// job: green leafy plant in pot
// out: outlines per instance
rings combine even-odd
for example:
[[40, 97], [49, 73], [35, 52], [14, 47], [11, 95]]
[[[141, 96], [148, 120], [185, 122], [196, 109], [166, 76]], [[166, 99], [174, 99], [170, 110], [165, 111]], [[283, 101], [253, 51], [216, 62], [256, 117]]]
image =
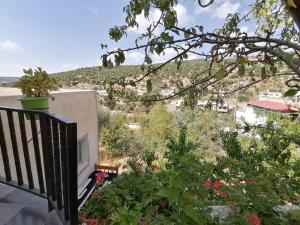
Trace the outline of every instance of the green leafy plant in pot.
[[34, 70], [30, 68], [29, 70], [23, 69], [24, 75], [17, 81], [16, 86], [21, 89], [23, 96], [19, 99], [22, 105], [23, 109], [38, 110], [48, 110], [49, 106], [49, 98], [54, 101], [54, 97], [50, 95], [50, 91], [54, 91], [58, 90], [58, 81], [55, 77], [50, 77], [48, 73], [40, 67]]

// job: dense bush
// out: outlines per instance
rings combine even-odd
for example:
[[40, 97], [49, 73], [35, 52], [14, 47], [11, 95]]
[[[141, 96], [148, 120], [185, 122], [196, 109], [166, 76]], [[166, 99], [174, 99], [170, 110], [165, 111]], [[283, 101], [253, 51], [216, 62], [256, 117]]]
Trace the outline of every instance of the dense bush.
[[[95, 218], [105, 218], [109, 224], [227, 224], [256, 225], [265, 224], [269, 225], [278, 224], [289, 224], [289, 220], [294, 222], [297, 216], [292, 218], [275, 210], [276, 206], [290, 203], [299, 204], [300, 162], [298, 158], [286, 153], [291, 146], [291, 141], [281, 135], [280, 143], [277, 149], [274, 149], [274, 140], [269, 128], [256, 131], [264, 138], [252, 139], [249, 146], [242, 145], [236, 133], [223, 132], [221, 136], [224, 149], [226, 154], [217, 158], [215, 162], [206, 161], [205, 158], [198, 158], [193, 152], [194, 144], [187, 140], [185, 128], [181, 129], [178, 139], [171, 138], [168, 143], [166, 152], [158, 170], [149, 163], [132, 162], [132, 172], [121, 175], [106, 188], [102, 192], [96, 191], [91, 199], [86, 204], [82, 211], [86, 217]], [[211, 216], [211, 206], [224, 205], [230, 209], [230, 213], [221, 219]], [[282, 131], [288, 131], [279, 123], [271, 123], [269, 126], [280, 127]], [[299, 131], [289, 129], [289, 135], [295, 135]]]
[[129, 129], [127, 122], [124, 116], [120, 114], [114, 114], [104, 128], [102, 128], [101, 135], [101, 141], [105, 147], [105, 152], [108, 157], [135, 157], [142, 151], [144, 147], [143, 139], [136, 135], [134, 131]]

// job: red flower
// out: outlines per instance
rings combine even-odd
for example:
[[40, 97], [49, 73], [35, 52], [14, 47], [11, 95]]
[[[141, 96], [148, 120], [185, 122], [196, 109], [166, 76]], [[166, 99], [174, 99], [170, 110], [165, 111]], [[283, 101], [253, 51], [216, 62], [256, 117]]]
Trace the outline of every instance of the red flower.
[[206, 189], [207, 188], [212, 186], [212, 181], [211, 183], [210, 179], [206, 179], [208, 180], [205, 182]]
[[103, 172], [100, 171], [97, 175], [96, 177], [96, 181], [99, 181], [106, 176], [107, 176], [107, 173]]
[[249, 223], [249, 224], [254, 225], [261, 225], [261, 221], [257, 214], [255, 213], [246, 213], [246, 214], [245, 216]]
[[221, 185], [221, 182], [218, 181], [214, 181], [213, 185], [214, 189], [218, 189]]

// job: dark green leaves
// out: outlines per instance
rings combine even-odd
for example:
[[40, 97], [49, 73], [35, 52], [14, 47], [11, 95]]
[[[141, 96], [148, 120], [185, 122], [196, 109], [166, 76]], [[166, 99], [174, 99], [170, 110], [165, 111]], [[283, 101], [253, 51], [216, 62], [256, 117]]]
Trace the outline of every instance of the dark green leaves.
[[116, 66], [118, 66], [123, 63], [124, 63], [125, 59], [125, 57], [124, 52], [120, 51], [115, 55], [115, 62]]
[[173, 189], [167, 189], [163, 190], [160, 190], [156, 195], [167, 199], [169, 202], [169, 203], [173, 204], [175, 203], [179, 193], [178, 192], [177, 190]]
[[240, 76], [244, 76], [246, 71], [245, 66], [247, 59], [247, 58], [243, 56], [239, 56], [237, 62], [238, 60], [238, 73]]
[[298, 90], [299, 89], [289, 89], [288, 91], [284, 93], [284, 96], [287, 97], [293, 96], [297, 94]]
[[238, 73], [240, 76], [244, 76], [245, 74], [245, 70], [246, 72], [245, 68], [245, 64], [240, 64], [238, 67]]
[[217, 72], [216, 71], [216, 76], [218, 80], [222, 79], [222, 77], [223, 79], [226, 73], [226, 72], [223, 62], [222, 65], [221, 63]]
[[261, 78], [263, 79], [267, 78], [267, 73], [266, 66], [263, 66], [261, 69]]
[[277, 67], [275, 66], [271, 66], [270, 69], [273, 75], [275, 75], [277, 71]]
[[119, 27], [115, 26], [116, 27], [110, 28], [109, 33], [110, 38], [117, 42], [118, 41], [121, 39], [126, 32], [126, 27], [124, 26]]
[[150, 56], [147, 54], [145, 56], [145, 61], [144, 59], [145, 63], [150, 64], [152, 64], [152, 60]]
[[175, 10], [171, 9], [172, 10], [168, 10], [165, 14], [163, 18], [164, 25], [166, 28], [170, 28], [176, 24], [177, 22], [177, 15]]
[[151, 80], [149, 80], [151, 79], [147, 80], [146, 84], [147, 88], [147, 92], [150, 93], [152, 92], [153, 86]]
[[174, 40], [174, 37], [169, 35], [169, 33], [167, 32], [162, 32], [160, 36], [161, 36], [162, 40], [166, 42], [170, 42]]

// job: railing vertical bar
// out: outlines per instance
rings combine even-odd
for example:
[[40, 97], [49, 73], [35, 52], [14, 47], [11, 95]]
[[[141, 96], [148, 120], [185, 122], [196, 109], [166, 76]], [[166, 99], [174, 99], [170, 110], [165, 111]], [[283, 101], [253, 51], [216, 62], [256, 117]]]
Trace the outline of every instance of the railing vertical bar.
[[75, 201], [73, 200], [77, 199], [77, 182], [78, 178], [77, 169], [77, 124], [75, 123], [71, 123], [73, 124], [69, 124], [67, 131], [67, 136], [68, 144], [67, 142], [68, 157], [68, 161], [67, 159], [69, 169], [67, 170], [68, 172], [69, 191], [70, 209], [70, 223], [73, 225], [78, 224], [78, 209], [77, 200]]
[[54, 161], [53, 144], [53, 140], [52, 142], [53, 136], [52, 119], [51, 119], [48, 117], [46, 117], [45, 126], [46, 124], [46, 132], [48, 144], [47, 153], [48, 153], [49, 167], [49, 171], [50, 175], [49, 180], [51, 187], [51, 192], [52, 200], [55, 201], [56, 201], [57, 197], [56, 187], [55, 180], [55, 172]]
[[49, 136], [49, 126], [47, 126], [45, 115], [41, 114], [40, 116], [40, 120], [41, 136], [43, 153], [45, 177], [46, 185], [46, 193], [48, 201], [48, 208], [50, 212], [53, 208], [53, 206], [50, 201], [51, 195], [51, 185], [50, 164], [49, 156], [48, 152], [49, 144], [48, 140]]
[[67, 173], [68, 173], [67, 162], [67, 141], [66, 130], [66, 126], [62, 124], [60, 124], [60, 134], [61, 152], [61, 157], [62, 175], [62, 179], [63, 193], [63, 197], [64, 215], [66, 220], [69, 220], [69, 196], [68, 192], [69, 192], [68, 178]]
[[43, 171], [42, 167], [40, 151], [39, 146], [37, 128], [35, 118], [37, 114], [35, 113], [30, 113], [30, 119], [32, 135], [33, 144], [35, 156], [37, 170], [39, 186], [40, 190], [41, 193], [45, 193], [45, 189], [43, 175]]
[[34, 183], [32, 173], [32, 171], [30, 159], [28, 146], [27, 139], [25, 123], [24, 118], [24, 113], [20, 111], [19, 110], [18, 114], [20, 129], [21, 138], [22, 144], [23, 152], [25, 163], [26, 170], [27, 174], [28, 183], [29, 185], [29, 189], [33, 189], [34, 187]]
[[10, 168], [10, 161], [8, 155], [6, 142], [5, 137], [3, 126], [3, 124], [1, 116], [1, 111], [0, 113], [0, 144], [2, 156], [4, 167], [5, 175], [7, 183], [8, 182], [10, 182], [12, 180]]
[[57, 196], [57, 206], [60, 211], [62, 208], [62, 200], [61, 177], [61, 164], [60, 155], [59, 142], [58, 123], [57, 121], [52, 120], [53, 141], [54, 151], [54, 156], [55, 174], [55, 180]]
[[21, 165], [20, 160], [19, 153], [16, 136], [14, 123], [13, 112], [11, 111], [7, 111], [7, 116], [9, 127], [11, 142], [13, 153], [15, 165], [17, 175], [18, 185], [21, 186], [23, 185], [23, 179]]

